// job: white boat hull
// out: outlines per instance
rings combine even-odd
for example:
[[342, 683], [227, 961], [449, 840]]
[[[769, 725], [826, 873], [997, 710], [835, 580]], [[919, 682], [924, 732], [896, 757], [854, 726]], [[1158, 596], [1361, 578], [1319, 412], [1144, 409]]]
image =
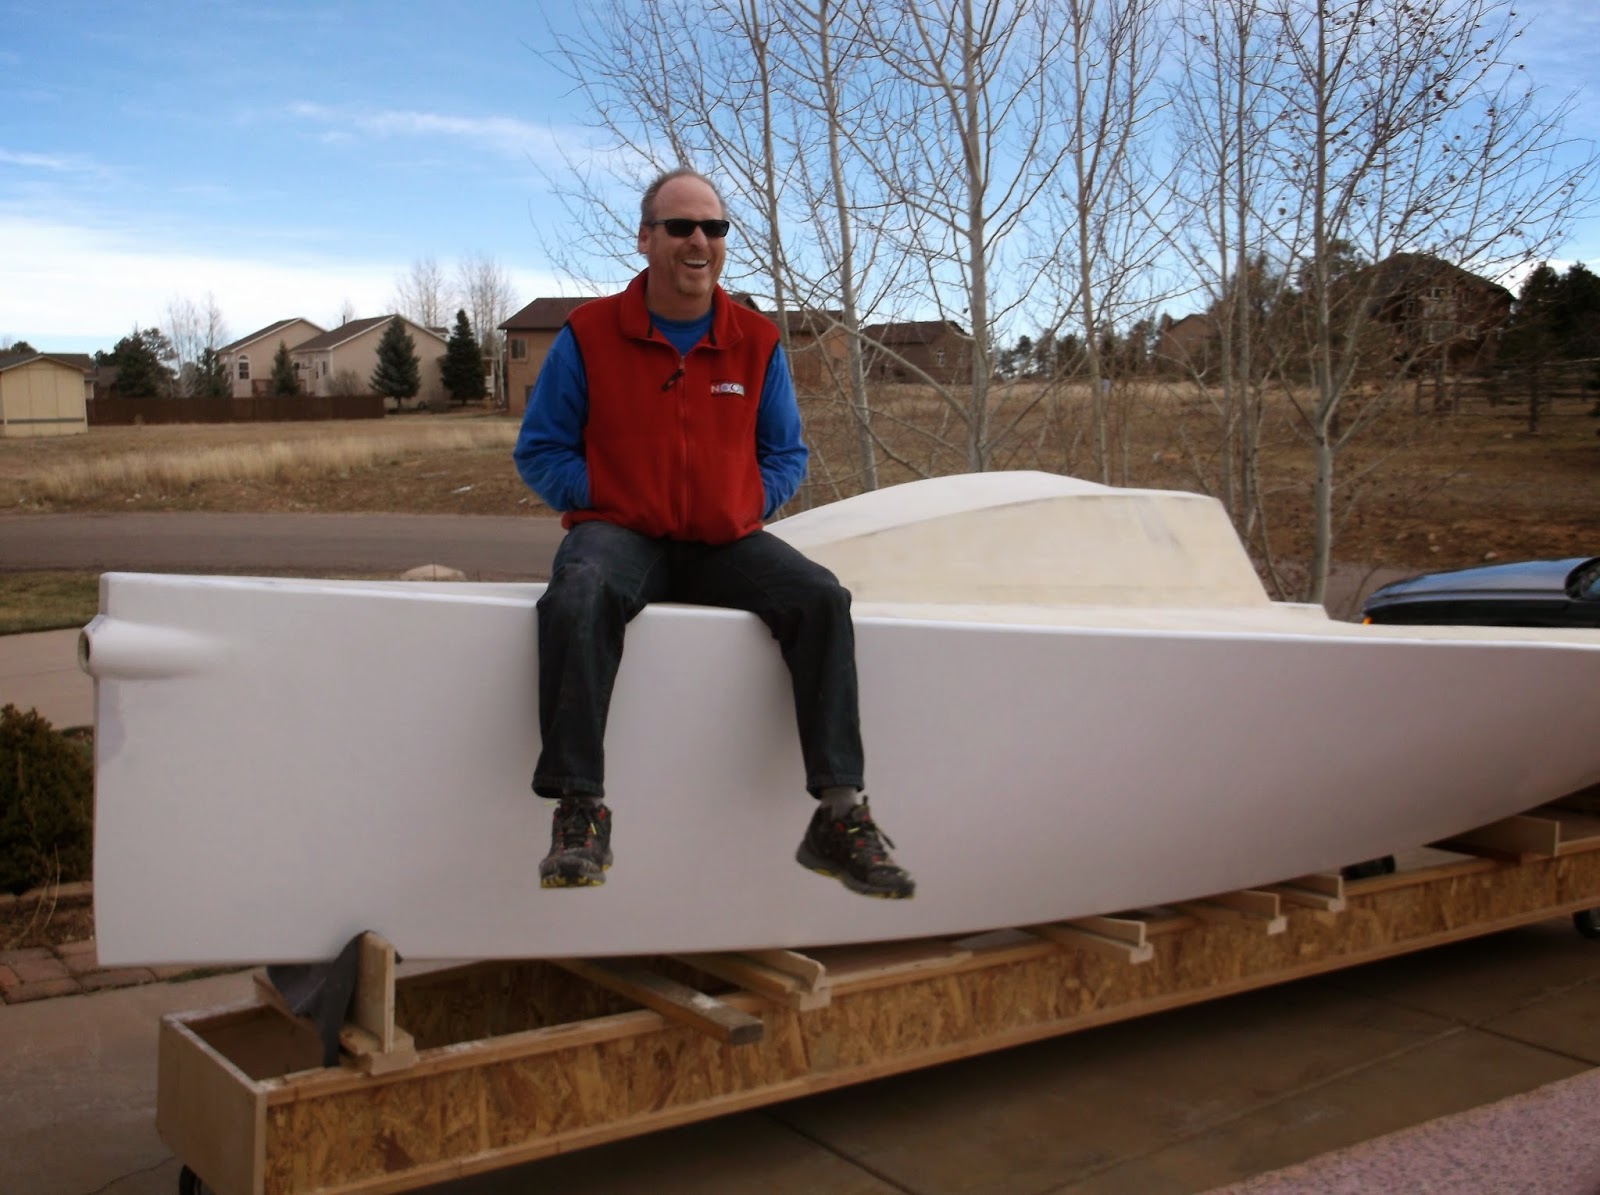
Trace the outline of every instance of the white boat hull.
[[1328, 636], [987, 626], [859, 617], [863, 727], [873, 803], [920, 887], [912, 902], [868, 901], [795, 865], [792, 854], [810, 812], [782, 664], [764, 629], [750, 615], [683, 607], [650, 608], [632, 626], [607, 734], [617, 862], [602, 889], [540, 890], [535, 868], [548, 843], [549, 806], [527, 788], [536, 749], [534, 602], [542, 586], [329, 583], [115, 575], [105, 578], [105, 617], [89, 634], [97, 685], [96, 913], [102, 963], [246, 962], [328, 958], [361, 929], [380, 930], [408, 957], [578, 956], [808, 945], [957, 933], [1150, 906], [1328, 869], [1469, 829], [1600, 780], [1593, 715], [1600, 648]]

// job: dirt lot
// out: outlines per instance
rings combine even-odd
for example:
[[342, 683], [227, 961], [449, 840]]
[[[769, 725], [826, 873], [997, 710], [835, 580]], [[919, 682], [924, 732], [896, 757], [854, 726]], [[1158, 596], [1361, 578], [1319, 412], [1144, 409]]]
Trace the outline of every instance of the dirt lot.
[[[381, 511], [548, 515], [521, 483], [508, 459], [515, 423], [505, 416], [474, 414], [335, 423], [153, 426], [92, 429], [88, 435], [48, 440], [0, 440], [0, 513], [51, 510]], [[1588, 401], [1567, 401], [1545, 417], [1537, 434], [1529, 434], [1522, 405], [1470, 405], [1459, 414], [1418, 413], [1399, 405], [1352, 443], [1340, 460], [1339, 519], [1335, 560], [1359, 567], [1446, 568], [1495, 559], [1600, 553], [1600, 422]], [[282, 468], [267, 476], [101, 485], [63, 500], [41, 497], [40, 478], [76, 462], [142, 456], [180, 458], [214, 449], [237, 450], [241, 461], [271, 445], [305, 445], [343, 440], [379, 442], [381, 450], [369, 464], [338, 469]], [[1114, 483], [1203, 491], [1205, 461], [1191, 450], [1204, 442], [1211, 413], [1193, 401], [1170, 395], [1130, 403]], [[1309, 554], [1310, 457], [1287, 412], [1277, 412], [1265, 429], [1262, 473], [1272, 551], [1282, 561]], [[806, 410], [808, 436], [816, 447], [811, 478], [796, 507], [852, 490], [843, 464], [852, 458], [849, 430], [835, 409], [810, 403]], [[1039, 449], [1047, 438], [1025, 425], [995, 454], [995, 467], [1044, 468], [1093, 477], [1080, 437], [1066, 449]], [[439, 435], [470, 426], [492, 442], [470, 447], [440, 446]], [[962, 467], [957, 453], [925, 452], [918, 465], [948, 472]], [[883, 465], [883, 483], [912, 478], [910, 467]]]

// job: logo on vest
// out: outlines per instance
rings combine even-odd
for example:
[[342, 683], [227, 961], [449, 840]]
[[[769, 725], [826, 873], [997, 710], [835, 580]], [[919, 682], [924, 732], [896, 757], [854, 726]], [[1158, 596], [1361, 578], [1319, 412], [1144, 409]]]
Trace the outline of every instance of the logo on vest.
[[746, 393], [742, 383], [730, 381], [714, 382], [710, 388], [712, 394], [725, 394], [742, 396]]

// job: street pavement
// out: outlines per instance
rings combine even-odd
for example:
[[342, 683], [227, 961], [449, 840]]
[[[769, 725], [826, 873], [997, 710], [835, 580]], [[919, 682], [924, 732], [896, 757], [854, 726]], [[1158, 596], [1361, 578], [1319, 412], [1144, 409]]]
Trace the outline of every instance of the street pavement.
[[[577, 1187], [603, 1195], [746, 1192], [947, 1193], [1319, 1195], [1383, 1191], [1594, 1195], [1600, 1184], [1600, 945], [1578, 936], [1563, 919], [802, 1099], [430, 1188], [451, 1195], [494, 1195]], [[167, 978], [0, 1007], [0, 1195], [170, 1195], [181, 1166], [155, 1133], [155, 1039], [160, 1016], [249, 998], [250, 975], [237, 972], [194, 979]], [[92, 686], [75, 668], [75, 631], [0, 637], [0, 700], [39, 710], [62, 728], [92, 722]], [[482, 557], [446, 556], [449, 538], [407, 546], [380, 566], [376, 550], [343, 567], [369, 572], [439, 562], [487, 577], [539, 575], [500, 565], [523, 544], [521, 526]], [[45, 567], [12, 557], [14, 518], [0, 519], [2, 567]], [[156, 568], [121, 550], [107, 567]]]

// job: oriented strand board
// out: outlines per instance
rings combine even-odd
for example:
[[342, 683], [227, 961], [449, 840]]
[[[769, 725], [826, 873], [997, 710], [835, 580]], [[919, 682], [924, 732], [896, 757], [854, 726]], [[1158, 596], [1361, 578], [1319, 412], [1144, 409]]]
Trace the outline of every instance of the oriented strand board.
[[[212, 1166], [222, 1195], [397, 1192], [581, 1147], [1503, 929], [1600, 903], [1600, 851], [1592, 848], [1518, 866], [1473, 859], [1350, 886], [1342, 914], [1291, 904], [1284, 933], [1268, 935], [1246, 920], [1209, 921], [1177, 916], [1151, 922], [1146, 940], [1156, 956], [1144, 965], [1023, 935], [995, 936], [993, 947], [955, 948], [944, 942], [825, 949], [806, 956], [828, 967], [829, 1005], [803, 1012], [736, 992], [720, 999], [764, 1018], [768, 1033], [757, 1043], [731, 1047], [649, 1011], [603, 1011], [617, 998], [546, 962], [482, 964], [399, 980], [395, 1004], [425, 1047], [412, 1067], [377, 1077], [341, 1067], [252, 1077], [221, 1050], [263, 1061], [272, 1051], [250, 1035], [275, 1035], [271, 1010], [249, 1008], [179, 1015], [164, 1025], [158, 1115], [164, 1136], [185, 1161]], [[465, 1040], [444, 1032], [447, 1023], [459, 1031], [495, 1024], [495, 1036]], [[588, 1019], [562, 1023], [545, 1017], [586, 1007], [598, 1010]], [[509, 1015], [525, 998], [537, 1008], [528, 1016]]]

